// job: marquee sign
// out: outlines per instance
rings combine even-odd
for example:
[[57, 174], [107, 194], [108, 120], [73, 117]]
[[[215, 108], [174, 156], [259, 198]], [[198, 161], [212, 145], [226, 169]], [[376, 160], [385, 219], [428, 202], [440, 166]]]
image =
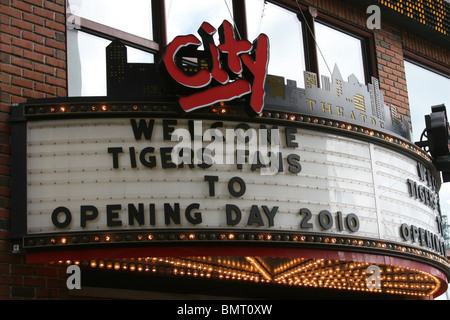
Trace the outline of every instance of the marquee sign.
[[[376, 144], [330, 133], [285, 126], [228, 121], [146, 118], [108, 118], [104, 119], [67, 119], [31, 121], [27, 125], [27, 238], [39, 239], [60, 235], [99, 233], [105, 235], [124, 231], [147, 232], [190, 230], [195, 233], [204, 230], [288, 234], [313, 234], [332, 237], [339, 236], [394, 242], [420, 248], [425, 248], [439, 255], [445, 255], [440, 220], [438, 192], [438, 181], [432, 170], [420, 161]], [[32, 240], [27, 246], [36, 248], [40, 243]]]
[[[397, 116], [395, 106], [385, 106], [376, 78], [367, 86], [360, 83], [352, 76], [345, 82], [336, 67], [331, 80], [323, 76], [319, 89], [315, 73], [305, 72], [306, 88], [297, 88], [295, 82], [267, 74], [269, 43], [266, 35], [260, 35], [253, 44], [237, 39], [230, 24], [225, 21], [219, 29], [220, 44], [216, 45], [212, 37], [217, 29], [204, 22], [199, 30], [205, 51], [196, 50], [201, 41], [193, 35], [176, 37], [166, 49], [161, 64], [128, 64], [123, 44], [115, 41], [107, 48], [108, 97], [49, 99], [31, 101], [14, 107], [12, 111], [12, 236], [26, 252], [58, 250], [147, 246], [200, 244], [238, 246], [243, 245], [334, 249], [392, 255], [427, 261], [450, 274], [450, 265], [446, 257], [438, 195], [441, 179], [429, 155], [410, 141], [410, 133], [405, 119]], [[248, 102], [252, 113], [243, 109]]]

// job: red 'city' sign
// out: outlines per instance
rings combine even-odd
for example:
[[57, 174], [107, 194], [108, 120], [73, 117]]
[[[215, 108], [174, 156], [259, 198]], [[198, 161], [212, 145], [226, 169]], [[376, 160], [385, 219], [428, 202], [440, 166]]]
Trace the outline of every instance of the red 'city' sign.
[[265, 92], [264, 88], [269, 58], [269, 41], [267, 35], [261, 33], [252, 45], [248, 40], [237, 40], [232, 26], [226, 19], [219, 28], [220, 45], [216, 46], [213, 37], [217, 30], [208, 23], [204, 21], [198, 31], [202, 39], [205, 52], [208, 56], [208, 69], [202, 69], [194, 74], [187, 74], [177, 66], [176, 57], [181, 50], [191, 46], [199, 47], [202, 43], [195, 35], [177, 36], [167, 47], [163, 59], [166, 69], [172, 78], [180, 84], [189, 88], [205, 90], [180, 98], [179, 102], [183, 110], [188, 112], [214, 104], [221, 101], [229, 101], [250, 94], [250, 106], [258, 114], [262, 112], [264, 105], [264, 98]]

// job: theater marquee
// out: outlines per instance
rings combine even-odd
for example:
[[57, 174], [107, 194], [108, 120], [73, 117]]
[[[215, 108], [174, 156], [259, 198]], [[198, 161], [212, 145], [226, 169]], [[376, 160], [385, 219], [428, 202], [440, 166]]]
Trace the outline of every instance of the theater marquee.
[[[248, 248], [315, 249], [328, 254], [327, 259], [354, 261], [353, 253], [369, 254], [374, 263], [390, 265], [390, 257], [419, 261], [421, 270], [442, 279], [450, 275], [450, 265], [446, 257], [438, 195], [441, 182], [439, 172], [430, 155], [410, 141], [409, 125], [406, 119], [398, 116], [395, 106], [386, 106], [376, 78], [367, 87], [352, 76], [344, 82], [336, 66], [331, 79], [322, 76], [320, 88], [315, 73], [305, 72], [305, 88], [297, 88], [295, 82], [267, 74], [269, 42], [263, 34], [253, 44], [235, 39], [230, 24], [224, 22], [220, 29], [222, 43], [216, 46], [211, 36], [217, 31], [206, 22], [199, 28], [206, 51], [197, 51], [201, 41], [193, 36], [177, 37], [168, 47], [161, 65], [127, 64], [123, 45], [115, 41], [108, 47], [108, 97], [69, 98], [36, 100], [15, 106], [12, 111], [12, 217], [11, 236], [16, 244], [12, 251], [35, 255], [45, 252], [76, 252], [82, 255], [96, 249], [147, 248], [149, 257], [156, 248], [195, 247], [195, 255], [214, 248], [236, 248], [235, 255], [243, 256]], [[219, 55], [228, 62], [228, 66], [218, 65]], [[129, 91], [133, 96], [123, 97]]]
[[[26, 240], [25, 247], [47, 246], [56, 235], [99, 233], [106, 237], [111, 234], [128, 231], [145, 233], [190, 230], [196, 238], [201, 232], [240, 232], [244, 235], [261, 232], [280, 235], [309, 234], [388, 241], [419, 248], [426, 248], [440, 255], [445, 255], [440, 226], [438, 178], [421, 157], [398, 152], [389, 147], [342, 134], [292, 126], [295, 122], [274, 123], [184, 119], [131, 117], [127, 118], [52, 119], [27, 122], [26, 182], [27, 190]], [[65, 245], [79, 245], [68, 241]], [[111, 236], [108, 242], [115, 243]]]

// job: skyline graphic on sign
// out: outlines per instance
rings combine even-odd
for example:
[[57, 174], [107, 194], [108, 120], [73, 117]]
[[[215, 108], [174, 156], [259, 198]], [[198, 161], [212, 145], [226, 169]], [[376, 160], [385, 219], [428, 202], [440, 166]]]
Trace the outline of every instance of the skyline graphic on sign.
[[316, 73], [304, 71], [305, 83], [305, 88], [299, 88], [293, 80], [286, 80], [282, 77], [270, 75], [267, 77], [266, 86], [265, 108], [272, 110], [295, 112], [357, 124], [379, 130], [386, 130], [411, 140], [410, 125], [406, 118], [398, 113], [397, 107], [393, 105], [388, 106], [384, 102], [384, 96], [377, 79], [372, 76], [372, 82], [367, 85], [361, 84], [354, 75], [348, 76], [348, 81], [344, 81], [337, 65], [333, 69], [332, 78], [323, 75], [320, 80], [321, 87]]
[[[398, 114], [396, 105], [385, 105], [383, 93], [379, 86], [378, 79], [372, 77], [372, 82], [367, 85], [361, 84], [355, 76], [351, 75], [346, 82], [342, 77], [339, 69], [336, 65], [331, 78], [323, 76], [319, 79], [316, 73], [304, 71], [305, 83], [305, 88], [296, 87], [296, 82], [277, 75], [267, 75], [265, 83], [264, 109], [305, 114], [313, 116], [347, 122], [381, 131], [391, 132], [411, 142], [411, 134], [410, 125], [405, 116]], [[148, 98], [177, 101], [180, 96], [186, 96], [195, 93], [195, 89], [174, 85], [173, 79], [167, 79], [168, 75], [160, 69], [160, 63], [127, 63], [126, 45], [115, 39], [106, 49], [107, 61], [107, 96], [117, 98], [135, 98], [144, 99]], [[204, 69], [211, 69], [203, 51], [197, 50], [199, 58], [190, 60], [177, 59], [176, 62], [183, 72], [191, 75]], [[246, 97], [239, 97], [236, 99], [243, 99]]]

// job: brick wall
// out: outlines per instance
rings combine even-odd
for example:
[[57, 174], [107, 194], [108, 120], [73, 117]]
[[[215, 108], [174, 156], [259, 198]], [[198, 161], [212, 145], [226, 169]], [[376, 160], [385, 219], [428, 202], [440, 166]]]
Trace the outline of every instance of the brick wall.
[[375, 39], [378, 73], [380, 83], [380, 87], [384, 92], [385, 103], [395, 105], [398, 109], [399, 114], [410, 116], [408, 95], [406, 83], [406, 78], [401, 34], [393, 28], [384, 23], [381, 29], [374, 32]]
[[50, 265], [42, 266], [25, 265], [23, 256], [11, 254], [10, 242], [6, 240], [9, 233], [10, 161], [10, 132], [8, 121], [12, 105], [24, 101], [29, 98], [44, 98], [58, 96], [66, 96], [66, 55], [65, 26], [65, 0], [0, 0], [0, 299], [15, 298], [62, 298], [67, 294], [65, 269]]

